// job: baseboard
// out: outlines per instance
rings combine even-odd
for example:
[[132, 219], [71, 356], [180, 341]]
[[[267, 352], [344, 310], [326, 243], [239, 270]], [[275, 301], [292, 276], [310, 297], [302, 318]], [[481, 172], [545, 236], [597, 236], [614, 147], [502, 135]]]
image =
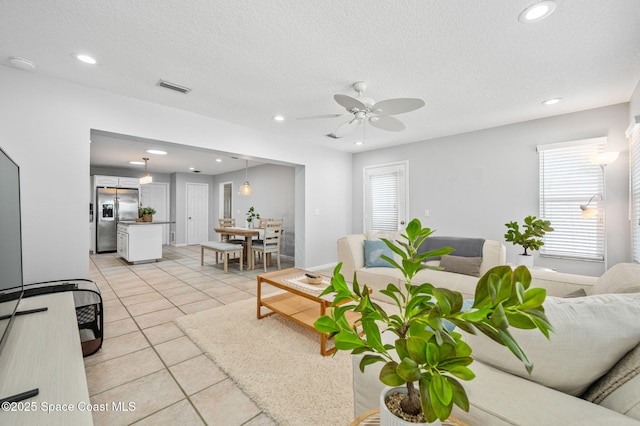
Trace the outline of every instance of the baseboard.
[[305, 268], [306, 269], [310, 271], [314, 271], [331, 268], [332, 270], [337, 264], [337, 262], [327, 264], [314, 266]]

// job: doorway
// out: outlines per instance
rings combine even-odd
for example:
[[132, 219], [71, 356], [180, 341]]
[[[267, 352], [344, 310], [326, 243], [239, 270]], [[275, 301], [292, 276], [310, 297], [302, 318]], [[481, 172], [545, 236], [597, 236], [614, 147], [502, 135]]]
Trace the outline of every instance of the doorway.
[[233, 205], [232, 200], [233, 182], [223, 182], [219, 184], [219, 195], [220, 193], [219, 202], [220, 207], [219, 212], [219, 218], [232, 218]]
[[209, 185], [202, 183], [186, 183], [187, 219], [187, 245], [199, 244], [208, 241], [208, 199]]

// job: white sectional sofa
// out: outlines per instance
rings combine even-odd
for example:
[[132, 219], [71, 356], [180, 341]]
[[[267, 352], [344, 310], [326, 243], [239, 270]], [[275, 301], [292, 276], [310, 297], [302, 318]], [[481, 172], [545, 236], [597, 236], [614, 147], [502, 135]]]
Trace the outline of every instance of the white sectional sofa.
[[[393, 240], [398, 239], [398, 233], [379, 234], [372, 235], [360, 234], [348, 235], [339, 239], [337, 243], [338, 253], [338, 262], [342, 263], [341, 272], [348, 281], [352, 280], [355, 272], [359, 284], [365, 284], [373, 289], [372, 298], [387, 302], [391, 300], [379, 292], [390, 283], [398, 285], [403, 283], [402, 274], [397, 269], [390, 267], [366, 267], [365, 254], [365, 241], [370, 241], [383, 237]], [[445, 287], [459, 292], [466, 298], [473, 298], [478, 277], [454, 272], [426, 269], [419, 272], [414, 279], [414, 283], [430, 283], [439, 287]], [[492, 267], [505, 264], [506, 254], [505, 246], [499, 242], [485, 239], [481, 249], [481, 257], [478, 273], [480, 277]], [[461, 238], [456, 238], [440, 237], [445, 247], [454, 247], [457, 243], [466, 242]], [[441, 261], [435, 260], [428, 263], [438, 266]], [[456, 257], [457, 251], [453, 251], [452, 256]]]
[[[474, 351], [474, 361], [470, 367], [476, 374], [475, 380], [463, 382], [471, 404], [469, 413], [454, 407], [453, 415], [471, 426], [516, 425], [529, 426], [554, 425], [640, 425], [640, 292], [640, 264], [617, 264], [599, 278], [545, 271], [532, 271], [532, 285], [546, 288], [550, 296], [545, 303], [545, 310], [556, 331], [548, 341], [536, 331], [516, 330], [511, 331], [534, 363], [533, 375], [529, 376], [513, 355], [484, 336], [465, 336]], [[353, 356], [354, 403], [356, 416], [378, 406], [379, 394], [384, 385], [377, 379], [382, 363], [367, 366], [363, 374], [358, 368], [361, 355]], [[356, 247], [357, 238], [351, 236], [339, 243], [343, 250], [341, 259], [345, 260], [345, 247]], [[582, 289], [586, 296], [566, 298], [553, 296], [564, 296]], [[431, 283], [446, 288], [448, 280], [442, 279]], [[353, 252], [351, 262], [357, 266], [359, 257]], [[363, 274], [362, 283], [369, 283], [370, 275]], [[363, 272], [361, 267], [356, 269], [359, 280]], [[384, 333], [385, 338], [389, 339], [391, 333]]]

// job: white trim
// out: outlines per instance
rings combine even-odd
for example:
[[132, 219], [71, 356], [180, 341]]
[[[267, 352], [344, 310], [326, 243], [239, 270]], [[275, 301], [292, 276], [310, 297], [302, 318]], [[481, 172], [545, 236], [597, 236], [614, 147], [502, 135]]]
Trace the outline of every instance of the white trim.
[[625, 132], [625, 134], [626, 138], [630, 138], [633, 132], [640, 128], [640, 115], [636, 115], [633, 119], [632, 121]]
[[567, 148], [593, 143], [607, 143], [607, 137], [605, 136], [599, 137], [579, 140], [562, 142], [546, 144], [537, 146], [537, 150], [538, 152], [550, 149], [556, 149]]

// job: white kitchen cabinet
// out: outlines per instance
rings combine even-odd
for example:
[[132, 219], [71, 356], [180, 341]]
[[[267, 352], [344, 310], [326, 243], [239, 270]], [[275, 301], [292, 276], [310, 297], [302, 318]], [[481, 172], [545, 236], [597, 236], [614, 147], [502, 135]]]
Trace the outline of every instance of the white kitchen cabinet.
[[129, 262], [134, 263], [152, 262], [158, 259], [162, 258], [162, 224], [157, 224], [140, 222], [122, 223], [118, 223], [117, 242], [117, 253]]
[[94, 175], [94, 187], [108, 187], [131, 188], [140, 188], [139, 178], [125, 177], [110, 176], [98, 175]]

